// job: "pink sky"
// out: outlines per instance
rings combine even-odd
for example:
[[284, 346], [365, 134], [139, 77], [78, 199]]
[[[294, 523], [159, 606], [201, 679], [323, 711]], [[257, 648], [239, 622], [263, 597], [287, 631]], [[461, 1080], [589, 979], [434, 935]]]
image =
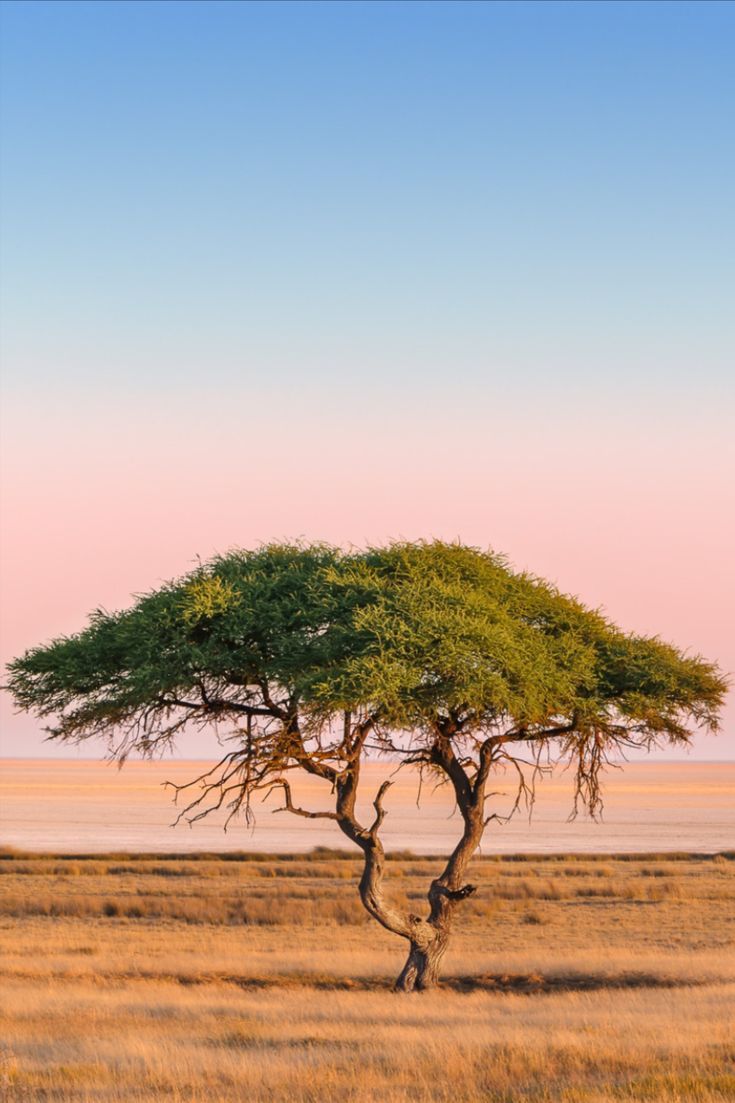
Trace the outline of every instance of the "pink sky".
[[[731, 625], [733, 621], [732, 449], [725, 419], [698, 422], [695, 412], [669, 409], [658, 425], [646, 414], [608, 408], [604, 423], [591, 424], [572, 408], [524, 413], [520, 407], [498, 415], [456, 397], [451, 407], [428, 394], [409, 404], [373, 393], [364, 403], [324, 402], [282, 393], [259, 405], [274, 417], [253, 415], [244, 399], [228, 403], [226, 395], [201, 393], [140, 411], [124, 395], [69, 410], [47, 398], [41, 411], [19, 400], [4, 433], [3, 496], [3, 661], [36, 643], [81, 628], [93, 607], [124, 607], [130, 597], [190, 568], [195, 557], [267, 540], [301, 537], [358, 545], [395, 538], [441, 537], [494, 548], [594, 606], [600, 605], [624, 628], [658, 635], [735, 670]], [[3, 755], [47, 754], [33, 719], [15, 716], [6, 695], [1, 719]], [[696, 757], [735, 758], [735, 718], [730, 708], [722, 736], [697, 738]], [[208, 754], [213, 747], [200, 737], [185, 752]]]

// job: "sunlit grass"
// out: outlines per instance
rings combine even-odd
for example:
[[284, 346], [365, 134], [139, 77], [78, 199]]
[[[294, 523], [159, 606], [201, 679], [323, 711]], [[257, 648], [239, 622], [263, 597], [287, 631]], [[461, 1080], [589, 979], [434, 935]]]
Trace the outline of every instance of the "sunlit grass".
[[[403, 997], [389, 991], [403, 954], [403, 944], [364, 918], [355, 902], [358, 864], [347, 858], [323, 854], [311, 859], [251, 861], [108, 856], [67, 859], [13, 855], [0, 860], [0, 948], [2, 955], [0, 1095], [33, 1103], [112, 1103], [164, 1099], [181, 1103], [282, 1100], [357, 1103], [467, 1100], [506, 1103], [519, 1099], [596, 1103], [609, 1100], [692, 1101], [710, 1103], [735, 1097], [735, 862], [726, 857], [480, 860], [472, 874], [481, 886], [478, 903], [464, 912], [446, 967], [442, 991]], [[416, 907], [436, 864], [404, 854], [388, 863], [393, 892]]]

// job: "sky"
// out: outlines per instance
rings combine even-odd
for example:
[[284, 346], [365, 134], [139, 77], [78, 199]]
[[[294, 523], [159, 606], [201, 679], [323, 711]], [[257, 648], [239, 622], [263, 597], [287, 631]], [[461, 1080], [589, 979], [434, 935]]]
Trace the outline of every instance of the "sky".
[[[495, 549], [605, 612], [626, 629], [659, 636], [735, 671], [733, 580], [733, 297], [735, 290], [735, 5], [719, 3], [425, 3], [7, 2], [2, 3], [0, 238], [3, 662], [42, 641], [78, 630], [97, 606], [113, 610], [218, 551], [296, 536], [358, 546], [398, 538], [440, 537]], [[94, 756], [101, 747], [57, 748], [3, 696], [0, 754]], [[720, 737], [696, 737], [693, 757], [735, 759], [735, 708], [730, 705]], [[205, 736], [190, 736], [181, 753], [207, 756], [216, 748]]]

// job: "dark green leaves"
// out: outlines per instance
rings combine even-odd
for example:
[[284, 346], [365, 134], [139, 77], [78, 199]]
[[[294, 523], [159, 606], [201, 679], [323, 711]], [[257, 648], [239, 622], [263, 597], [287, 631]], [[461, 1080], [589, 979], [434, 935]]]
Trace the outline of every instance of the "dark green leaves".
[[376, 715], [384, 728], [431, 735], [437, 722], [453, 716], [476, 738], [505, 728], [533, 735], [565, 724], [580, 741], [685, 740], [692, 725], [715, 727], [726, 684], [715, 666], [654, 639], [630, 636], [543, 581], [512, 570], [501, 557], [457, 544], [403, 543], [347, 555], [325, 545], [270, 545], [254, 551], [234, 551], [138, 600], [129, 610], [116, 614], [96, 612], [83, 632], [30, 651], [10, 665], [10, 687], [20, 707], [57, 718], [56, 736], [75, 740], [117, 731], [146, 747], [157, 737], [173, 738], [188, 718], [201, 722], [254, 715], [289, 716], [324, 725], [344, 711]]

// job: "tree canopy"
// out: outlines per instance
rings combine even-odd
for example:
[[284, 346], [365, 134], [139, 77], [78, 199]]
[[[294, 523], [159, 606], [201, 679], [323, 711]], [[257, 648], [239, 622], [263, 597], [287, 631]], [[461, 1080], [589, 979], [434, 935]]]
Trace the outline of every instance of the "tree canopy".
[[[688, 743], [696, 727], [715, 729], [727, 684], [717, 666], [654, 638], [629, 634], [540, 578], [513, 570], [503, 557], [458, 544], [402, 542], [355, 553], [321, 545], [268, 545], [256, 550], [233, 551], [136, 600], [130, 609], [114, 614], [97, 609], [82, 632], [30, 650], [10, 665], [10, 687], [20, 707], [52, 719], [50, 737], [67, 742], [103, 736], [114, 756], [164, 753], [187, 725], [218, 725], [232, 746], [213, 769], [187, 786], [183, 814], [194, 820], [216, 807], [249, 814], [254, 794], [282, 789], [285, 809], [299, 815], [329, 817], [365, 852], [366, 864], [361, 890], [366, 907], [381, 923], [410, 940], [412, 949], [402, 987], [425, 987], [434, 977], [438, 956], [426, 950], [438, 930], [445, 940], [449, 912], [474, 887], [460, 884], [486, 823], [486, 781], [496, 767], [516, 766], [521, 793], [527, 784], [518, 762], [528, 755], [536, 765], [562, 758], [575, 764], [575, 798], [593, 813], [600, 808], [599, 771], [606, 761], [629, 748]], [[431, 885], [429, 921], [399, 914], [381, 897], [382, 847], [379, 837], [387, 782], [376, 795], [373, 825], [360, 825], [354, 812], [361, 762], [370, 753], [384, 753], [450, 783], [463, 821], [462, 837], [443, 874]], [[314, 813], [293, 804], [288, 772], [301, 769], [326, 780], [335, 794], [335, 811]]]
[[592, 761], [613, 749], [667, 742], [688, 743], [694, 727], [715, 728], [726, 684], [715, 664], [685, 654], [658, 639], [631, 635], [537, 577], [513, 571], [501, 556], [456, 544], [400, 543], [362, 553], [344, 553], [324, 545], [270, 545], [254, 551], [233, 551], [138, 599], [132, 608], [116, 613], [95, 610], [85, 630], [31, 650], [10, 664], [10, 688], [21, 708], [57, 718], [49, 730], [53, 739], [73, 741], [104, 736], [117, 756], [166, 749], [184, 725], [220, 719], [250, 724], [250, 736], [273, 721], [298, 712], [305, 736], [339, 758], [341, 731], [332, 730], [338, 713], [370, 716], [380, 748], [409, 756], [431, 741], [436, 723], [453, 722], [464, 740], [481, 743], [488, 737], [545, 745], [556, 739], [561, 752]]

